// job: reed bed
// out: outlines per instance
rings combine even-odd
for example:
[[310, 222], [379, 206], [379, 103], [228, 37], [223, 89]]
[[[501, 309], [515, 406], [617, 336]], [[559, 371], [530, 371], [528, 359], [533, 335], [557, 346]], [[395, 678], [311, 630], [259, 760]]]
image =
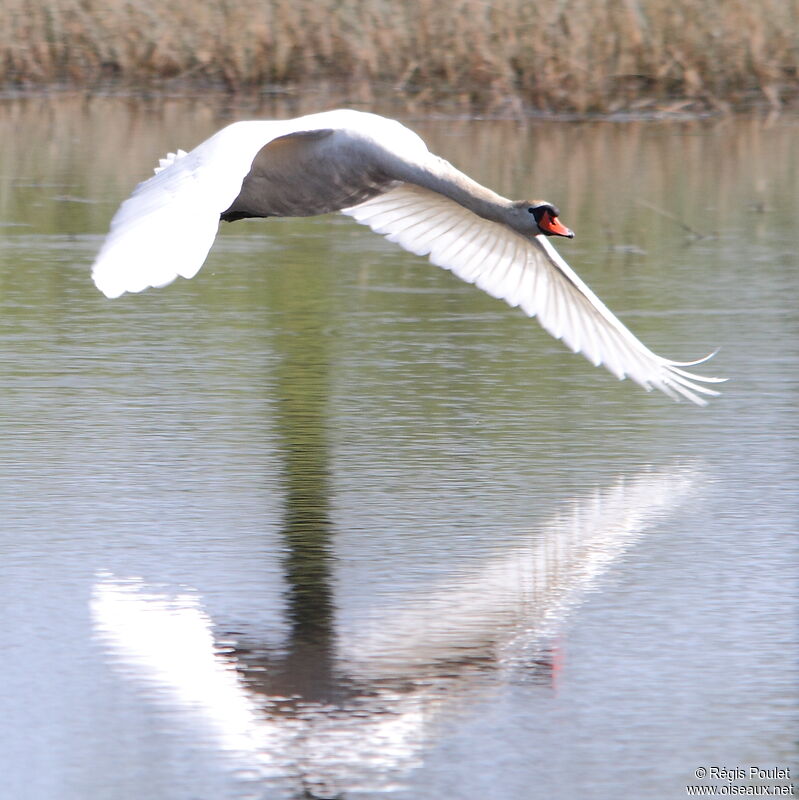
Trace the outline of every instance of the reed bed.
[[588, 113], [655, 108], [738, 108], [760, 100], [775, 108], [797, 97], [799, 82], [799, 0], [419, 0], [413, 3], [384, 0], [104, 0], [3, 0], [3, 24], [0, 30], [0, 85], [10, 89], [49, 86], [167, 88], [213, 85], [232, 90], [295, 88], [317, 81], [341, 81], [411, 98], [417, 103], [441, 104], [491, 112], [505, 109]]

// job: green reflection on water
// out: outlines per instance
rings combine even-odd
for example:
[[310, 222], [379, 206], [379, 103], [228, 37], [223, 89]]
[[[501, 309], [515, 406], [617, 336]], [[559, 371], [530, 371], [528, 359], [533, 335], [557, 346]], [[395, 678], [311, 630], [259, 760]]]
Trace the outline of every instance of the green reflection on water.
[[[291, 692], [310, 698], [325, 692], [332, 682], [334, 608], [331, 581], [330, 463], [327, 437], [329, 389], [329, 343], [324, 331], [325, 308], [329, 295], [317, 272], [299, 267], [302, 277], [283, 271], [273, 287], [276, 296], [296, 310], [273, 317], [274, 329], [273, 343], [278, 359], [275, 369], [275, 424], [282, 461], [284, 489], [283, 534], [286, 550], [285, 575], [288, 586], [288, 614], [291, 626], [288, 652], [280, 663], [285, 680], [292, 680]], [[303, 287], [302, 310], [291, 297], [299, 285]], [[303, 278], [300, 285], [295, 281], [295, 276]]]

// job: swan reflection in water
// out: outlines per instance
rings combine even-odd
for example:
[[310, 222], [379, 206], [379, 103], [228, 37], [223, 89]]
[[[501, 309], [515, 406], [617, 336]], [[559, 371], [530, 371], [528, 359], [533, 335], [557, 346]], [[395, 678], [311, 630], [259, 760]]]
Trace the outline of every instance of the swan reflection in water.
[[[333, 656], [318, 659], [316, 692], [281, 666], [275, 652], [221, 636], [197, 592], [168, 593], [149, 587], [144, 580], [99, 572], [90, 603], [94, 628], [111, 664], [126, 677], [154, 689], [148, 696], [212, 737], [213, 743], [260, 779], [296, 787], [305, 797], [337, 797], [350, 790], [386, 791], [401, 786], [403, 776], [420, 763], [424, 748], [449, 710], [462, 710], [465, 698], [480, 699], [503, 669], [517, 679], [553, 673], [552, 642], [568, 615], [613, 562], [688, 495], [702, 477], [696, 466], [618, 478], [612, 486], [572, 502], [545, 526], [521, 538], [519, 544], [484, 562], [480, 568], [387, 601], [380, 598], [356, 620], [331, 619]], [[303, 649], [304, 658], [314, 661], [313, 647]]]

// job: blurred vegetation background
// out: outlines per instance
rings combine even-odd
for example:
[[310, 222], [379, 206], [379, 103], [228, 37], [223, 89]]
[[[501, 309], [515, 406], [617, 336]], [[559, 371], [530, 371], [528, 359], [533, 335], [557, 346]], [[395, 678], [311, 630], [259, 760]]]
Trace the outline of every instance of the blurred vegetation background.
[[419, 105], [435, 105], [486, 112], [527, 112], [608, 113], [633, 110], [730, 110], [764, 104], [778, 109], [799, 96], [799, 0], [424, 0], [397, 3], [390, 0], [168, 0], [4, 0], [0, 34], [0, 87], [10, 90], [57, 86], [172, 91], [193, 87], [267, 91], [295, 90], [312, 82], [329, 81], [358, 87], [361, 93], [395, 94]]

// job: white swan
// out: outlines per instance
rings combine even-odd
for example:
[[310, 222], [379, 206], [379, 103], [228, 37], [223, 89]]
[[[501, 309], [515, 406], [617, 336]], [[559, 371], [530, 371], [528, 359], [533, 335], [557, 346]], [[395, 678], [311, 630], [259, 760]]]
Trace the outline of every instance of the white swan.
[[305, 216], [341, 211], [409, 250], [531, 315], [551, 334], [621, 379], [629, 377], [647, 390], [657, 388], [678, 400], [682, 397], [705, 406], [704, 396], [719, 393], [705, 385], [723, 380], [696, 375], [683, 369], [707, 361], [677, 362], [661, 358], [642, 344], [610, 311], [558, 254], [546, 236], [574, 236], [558, 219], [557, 207], [544, 201], [513, 202], [480, 185], [442, 159], [430, 153], [420, 137], [397, 121], [355, 110], [336, 110], [283, 121], [244, 121], [226, 127], [188, 153], [179, 150], [162, 159], [154, 177], [140, 184], [117, 212], [92, 270], [96, 286], [109, 298], [167, 284], [179, 275], [191, 279], [202, 265], [216, 235], [220, 219], [230, 221], [248, 217]]

